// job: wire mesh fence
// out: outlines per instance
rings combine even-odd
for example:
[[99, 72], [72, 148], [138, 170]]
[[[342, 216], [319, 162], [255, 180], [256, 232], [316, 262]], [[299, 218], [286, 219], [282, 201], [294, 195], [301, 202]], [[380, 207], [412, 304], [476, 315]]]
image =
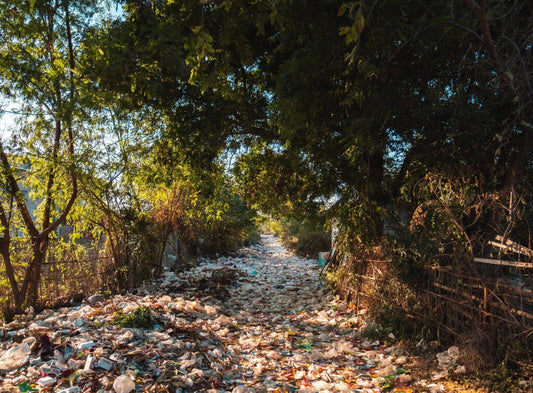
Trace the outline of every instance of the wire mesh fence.
[[[50, 257], [41, 266], [41, 278], [39, 288], [39, 296], [36, 304], [37, 308], [44, 308], [62, 306], [81, 299], [89, 294], [99, 291], [113, 290], [115, 283], [114, 262], [110, 255], [96, 255], [89, 256], [85, 255], [82, 259], [71, 256], [65, 256], [61, 259]], [[0, 304], [3, 309], [10, 309], [13, 305], [12, 291], [7, 279], [0, 282]]]
[[115, 276], [113, 272], [114, 268], [112, 257], [108, 256], [96, 256], [77, 260], [76, 259], [52, 260], [42, 265], [41, 270], [41, 280], [38, 304], [43, 307], [52, 307], [61, 303], [67, 303], [74, 298], [86, 296], [97, 291], [103, 291], [112, 289]]

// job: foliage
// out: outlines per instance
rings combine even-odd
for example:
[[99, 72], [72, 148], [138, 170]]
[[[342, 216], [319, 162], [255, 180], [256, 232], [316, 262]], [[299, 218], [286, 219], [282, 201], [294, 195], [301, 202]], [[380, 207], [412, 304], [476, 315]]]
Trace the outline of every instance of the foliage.
[[[90, 122], [90, 116], [82, 108], [86, 97], [81, 75], [78, 71], [77, 58], [84, 55], [77, 36], [87, 24], [95, 8], [91, 2], [77, 1], [27, 3], [29, 2], [3, 2], [0, 6], [0, 17], [2, 21], [2, 38], [0, 48], [0, 68], [1, 92], [3, 97], [13, 101], [13, 105], [20, 115], [16, 129], [11, 130], [11, 140], [0, 140], [0, 156], [3, 179], [0, 199], [0, 220], [3, 231], [1, 252], [6, 275], [9, 281], [14, 312], [20, 312], [26, 306], [35, 305], [38, 299], [41, 266], [47, 257], [50, 240], [57, 236], [53, 233], [64, 223], [74, 205], [79, 193], [78, 176], [84, 162], [91, 154], [80, 141], [90, 142], [86, 128]], [[30, 256], [22, 263], [13, 244], [20, 241], [32, 250]]]
[[293, 219], [282, 218], [278, 219], [270, 219], [267, 228], [279, 237], [284, 244], [300, 255], [311, 258], [317, 258], [319, 252], [329, 251], [331, 248], [331, 234], [326, 228], [324, 220], [319, 218], [312, 220], [307, 219], [302, 221]]
[[223, 174], [212, 174], [210, 179], [206, 180], [202, 183], [194, 183], [193, 179], [181, 178], [175, 173], [174, 182], [167, 186], [161, 184], [156, 188], [156, 192], [150, 191], [150, 197], [146, 200], [152, 205], [151, 214], [155, 221], [160, 223], [166, 229], [167, 233], [176, 233], [181, 247], [182, 258], [186, 259], [198, 254], [206, 255], [231, 251], [241, 246], [259, 241], [254, 218], [254, 214], [246, 205], [239, 196], [235, 188]]
[[222, 269], [211, 270], [211, 274], [198, 280], [193, 285], [203, 292], [212, 294], [215, 297], [221, 300], [226, 299], [230, 294], [228, 288], [235, 285], [238, 280], [245, 276], [245, 273], [238, 269], [228, 268], [220, 268]]
[[[180, 128], [182, 115], [194, 117], [192, 103], [199, 108], [206, 99], [201, 90], [187, 82], [180, 86], [172, 76], [158, 84], [148, 78], [124, 78], [124, 68], [139, 61], [137, 70], [157, 75], [157, 68], [147, 66], [153, 52], [141, 52], [136, 60], [129, 57], [133, 53], [123, 41], [132, 37], [130, 33], [149, 19], [143, 10], [130, 5], [132, 14], [139, 12], [139, 19], [122, 24], [104, 19], [92, 2], [67, 1], [56, 4], [44, 2], [32, 6], [26, 2], [1, 4], [3, 44], [1, 52], [2, 93], [21, 107], [17, 110], [22, 115], [10, 141], [3, 141], [2, 216], [4, 269], [9, 282], [17, 311], [38, 300], [40, 264], [52, 255], [59, 257], [62, 251], [55, 247], [47, 252], [48, 244], [57, 237], [54, 231], [67, 222], [73, 231], [62, 240], [74, 246], [77, 240], [89, 236], [113, 258], [114, 270], [105, 272], [109, 277], [108, 288], [130, 288], [159, 272], [166, 239], [170, 227], [159, 221], [150, 210], [157, 203], [170, 205], [171, 201], [154, 201], [149, 191], [154, 184], [168, 184], [168, 178], [146, 164], [153, 160], [167, 160], [168, 169], [175, 161], [167, 152], [187, 152], [188, 163], [180, 164], [180, 168], [202, 168], [199, 172], [217, 169], [213, 161], [220, 150], [220, 141], [214, 152], [206, 147], [190, 148], [210, 130], [216, 138], [218, 123], [211, 114], [183, 134], [183, 139], [172, 144], [157, 141], [163, 134], [170, 135]], [[177, 174], [178, 182], [184, 182], [197, 198], [199, 205], [189, 204], [183, 216], [186, 223], [178, 226], [190, 236], [183, 239], [183, 245], [196, 251], [223, 252], [246, 242], [254, 226], [248, 210], [225, 181], [221, 187], [205, 185], [202, 180], [186, 180], [187, 174]], [[145, 80], [149, 80], [153, 96], [166, 92], [186, 92], [191, 100], [175, 113], [164, 106], [159, 109], [142, 107], [147, 94]], [[159, 51], [165, 71], [177, 71], [189, 78], [188, 60], [176, 69], [175, 55], [183, 50]], [[174, 42], [196, 51], [208, 37], [201, 32], [185, 28], [183, 40]], [[141, 39], [128, 45], [152, 45], [154, 41]], [[34, 248], [33, 262], [28, 265], [27, 251]], [[18, 198], [18, 188], [29, 191], [23, 200]], [[23, 167], [23, 177], [11, 169]], [[143, 184], [147, 176], [153, 176], [154, 181]], [[113, 86], [111, 93], [106, 87]]]
[[432, 265], [446, 266], [452, 264], [462, 264], [467, 259], [473, 257], [474, 252], [480, 248], [483, 239], [479, 238], [476, 232], [477, 225], [481, 222], [482, 202], [480, 198], [482, 191], [480, 182], [465, 180], [462, 184], [442, 176], [434, 174], [429, 174], [418, 183], [412, 200], [419, 202], [413, 211], [403, 215], [402, 219], [398, 218], [390, 220], [389, 229], [391, 233], [386, 242], [386, 254], [390, 259], [395, 261], [394, 267], [399, 277], [412, 285], [423, 284], [425, 280], [427, 268]]
[[150, 308], [143, 306], [141, 306], [130, 312], [125, 314], [121, 312], [117, 312], [110, 323], [121, 327], [132, 328], [152, 328], [154, 323], [151, 313]]
[[[377, 2], [295, 1], [124, 1], [121, 18], [93, 18], [98, 9], [91, 1], [73, 0], [57, 2], [1, 2], [0, 86], [3, 96], [19, 104], [20, 121], [10, 138], [2, 138], [1, 223], [3, 233], [0, 244], [5, 272], [17, 309], [36, 301], [40, 266], [60, 224], [68, 222], [73, 228], [72, 242], [84, 232], [103, 240], [115, 264], [112, 275], [117, 285], [132, 286], [160, 270], [166, 239], [177, 235], [183, 260], [199, 253], [223, 253], [256, 238], [254, 209], [277, 218], [286, 240], [297, 239], [302, 253], [313, 253], [326, 246], [325, 223], [335, 220], [341, 229], [338, 246], [347, 255], [366, 255], [382, 245], [402, 284], [425, 281], [425, 268], [432, 265], [466, 268], [474, 255], [490, 255], [487, 242], [498, 234], [529, 242], [533, 149], [531, 110], [533, 91], [530, 71], [533, 65], [531, 4], [523, 2], [461, 0], [422, 2], [387, 0]], [[347, 276], [355, 267], [337, 265]], [[24, 189], [32, 191], [22, 199]]]

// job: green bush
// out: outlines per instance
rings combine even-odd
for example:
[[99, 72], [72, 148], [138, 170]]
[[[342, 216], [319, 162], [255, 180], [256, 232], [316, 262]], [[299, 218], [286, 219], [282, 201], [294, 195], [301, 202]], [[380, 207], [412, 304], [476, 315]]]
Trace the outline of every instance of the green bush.
[[316, 258], [319, 252], [331, 250], [331, 236], [329, 232], [326, 228], [325, 220], [317, 219], [313, 221], [309, 220], [300, 221], [295, 219], [289, 219], [271, 220], [268, 224], [264, 224], [262, 228], [269, 228], [275, 235], [279, 237], [283, 244], [301, 256]]
[[151, 328], [154, 323], [150, 312], [150, 308], [142, 306], [129, 313], [125, 314], [121, 312], [116, 313], [112, 321], [112, 324], [122, 327], [137, 328]]

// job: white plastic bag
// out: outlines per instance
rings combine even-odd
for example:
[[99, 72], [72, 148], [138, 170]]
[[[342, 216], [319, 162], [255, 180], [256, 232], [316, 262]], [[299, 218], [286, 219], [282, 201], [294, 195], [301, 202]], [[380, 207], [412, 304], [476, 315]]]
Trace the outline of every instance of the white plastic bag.
[[129, 393], [133, 390], [135, 389], [135, 383], [126, 375], [122, 375], [118, 377], [114, 381], [113, 385], [113, 389], [114, 389], [116, 393]]
[[28, 361], [31, 352], [30, 347], [27, 343], [23, 343], [18, 345], [11, 348], [2, 354], [0, 358], [0, 370], [10, 371], [22, 366]]

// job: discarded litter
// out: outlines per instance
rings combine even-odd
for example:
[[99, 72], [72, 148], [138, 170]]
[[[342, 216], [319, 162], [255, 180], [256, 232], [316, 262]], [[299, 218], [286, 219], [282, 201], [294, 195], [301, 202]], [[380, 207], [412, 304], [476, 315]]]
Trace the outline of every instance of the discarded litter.
[[118, 377], [117, 377], [113, 384], [113, 389], [114, 389], [116, 393], [128, 393], [135, 389], [135, 383], [126, 375], [122, 375]]
[[49, 376], [45, 376], [47, 377], [40, 378], [37, 382], [38, 385], [45, 387], [50, 386], [56, 383], [56, 379]]
[[22, 366], [27, 363], [31, 351], [29, 346], [26, 342], [15, 346], [7, 350], [0, 358], [0, 370], [10, 371]]
[[94, 358], [92, 355], [88, 355], [90, 356], [87, 356], [84, 367], [84, 372], [89, 372], [92, 370], [94, 362]]
[[98, 362], [97, 365], [97, 367], [101, 368], [107, 371], [111, 370], [113, 367], [115, 363], [112, 361], [104, 357], [101, 357]]
[[71, 387], [58, 390], [57, 393], [80, 393], [81, 391], [81, 389], [79, 387], [75, 386], [73, 387]]
[[24, 382], [18, 385], [18, 387], [19, 391], [23, 393], [28, 392], [35, 392], [39, 390], [37, 389], [32, 386], [27, 382]]
[[96, 345], [94, 341], [90, 340], [91, 341], [84, 341], [79, 343], [78, 345], [78, 349], [83, 350], [83, 349], [87, 349], [95, 346]]
[[324, 252], [319, 252], [318, 255], [318, 262], [319, 266], [323, 266], [327, 263], [326, 262], [330, 255], [330, 252], [328, 251]]
[[304, 259], [294, 256], [282, 247], [274, 237], [263, 237], [264, 245], [249, 246], [236, 257], [221, 257], [216, 260], [205, 259], [192, 270], [176, 273], [166, 269], [158, 283], [137, 289], [136, 294], [105, 296], [97, 294], [90, 296], [80, 306], [42, 311], [30, 322], [16, 321], [2, 328], [0, 338], [0, 386], [22, 392], [42, 391], [60, 393], [159, 391], [158, 386], [174, 392], [189, 392], [193, 391], [246, 393], [262, 391], [275, 392], [371, 392], [375, 391], [412, 392], [413, 379], [408, 372], [408, 357], [398, 348], [379, 341], [365, 341], [357, 336], [361, 310], [336, 298], [317, 278], [316, 260]]
[[439, 364], [441, 368], [447, 369], [455, 366], [460, 355], [460, 350], [457, 346], [453, 346], [448, 349], [448, 350], [441, 352], [436, 355]]

